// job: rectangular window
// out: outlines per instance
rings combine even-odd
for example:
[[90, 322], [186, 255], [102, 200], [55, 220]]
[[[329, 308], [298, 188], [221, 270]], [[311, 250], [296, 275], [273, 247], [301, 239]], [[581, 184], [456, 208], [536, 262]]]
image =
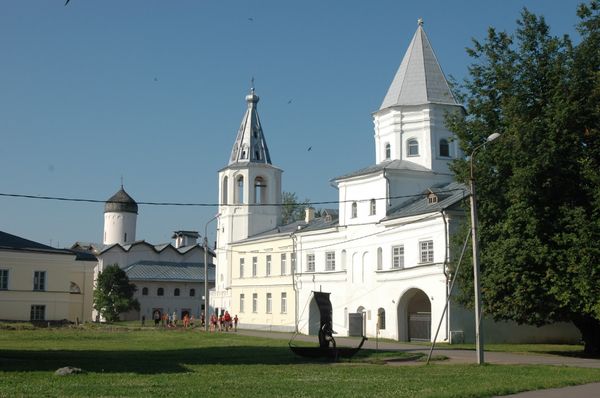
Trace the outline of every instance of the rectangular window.
[[282, 254], [281, 255], [281, 275], [286, 275], [287, 271], [286, 258], [286, 254], [284, 253]]
[[8, 288], [8, 278], [9, 270], [7, 269], [0, 269], [0, 290], [7, 290]]
[[403, 245], [400, 245], [392, 247], [392, 267], [395, 269], [399, 269], [404, 268], [404, 247]]
[[244, 258], [240, 258], [239, 269], [240, 278], [243, 278], [244, 276], [244, 266], [245, 260]]
[[41, 321], [45, 320], [45, 305], [31, 305], [30, 320], [33, 321]]
[[271, 263], [272, 259], [271, 255], [267, 255], [266, 258], [266, 275], [269, 276], [271, 275]]
[[287, 312], [287, 294], [286, 292], [282, 292], [281, 295], [281, 312], [282, 314], [286, 314]]
[[307, 254], [307, 272], [314, 272], [315, 270], [315, 254]]
[[268, 314], [272, 313], [272, 295], [271, 293], [267, 293], [266, 296], [266, 313], [268, 313]]
[[41, 291], [45, 290], [46, 271], [35, 271], [34, 274], [33, 286], [33, 290]]
[[257, 312], [257, 293], [253, 293], [252, 298], [252, 312], [255, 313]]
[[433, 244], [433, 240], [427, 240], [429, 241], [424, 241], [420, 242], [420, 263], [432, 263], [434, 260]]
[[290, 254], [291, 260], [291, 269], [293, 275], [296, 271], [296, 253], [294, 252]]
[[334, 271], [335, 269], [335, 252], [326, 252], [326, 271]]
[[257, 257], [253, 257], [252, 260], [252, 277], [256, 277], [257, 273], [257, 267], [258, 259]]
[[240, 307], [239, 311], [242, 313], [244, 312], [245, 300], [245, 294], [240, 294], [239, 309]]

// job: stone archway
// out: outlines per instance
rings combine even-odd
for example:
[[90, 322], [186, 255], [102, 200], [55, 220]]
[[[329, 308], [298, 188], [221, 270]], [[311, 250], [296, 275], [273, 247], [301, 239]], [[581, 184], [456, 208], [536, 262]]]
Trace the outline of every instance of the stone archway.
[[431, 303], [429, 298], [421, 289], [413, 288], [405, 292], [400, 299], [397, 307], [398, 337], [398, 341], [431, 341]]

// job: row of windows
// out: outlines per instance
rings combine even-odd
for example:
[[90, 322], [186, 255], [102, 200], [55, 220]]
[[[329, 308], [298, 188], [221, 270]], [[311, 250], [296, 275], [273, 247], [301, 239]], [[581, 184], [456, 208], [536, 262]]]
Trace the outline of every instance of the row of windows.
[[[46, 271], [35, 271], [33, 277], [33, 291], [46, 291]], [[0, 269], [0, 290], [8, 290], [9, 274], [9, 269]]]
[[[287, 254], [283, 252], [280, 256], [280, 264], [279, 275], [288, 275], [287, 258]], [[267, 255], [265, 261], [265, 276], [269, 276], [273, 275], [272, 259], [272, 255]], [[256, 277], [258, 273], [258, 257], [254, 256], [251, 260], [252, 260], [251, 269], [251, 276]], [[241, 257], [239, 260], [239, 274], [240, 278], [244, 278], [246, 276], [245, 263], [245, 258]], [[292, 271], [295, 270], [295, 260], [294, 253], [290, 255], [292, 266], [291, 264]]]
[[[265, 313], [270, 314], [273, 312], [272, 293], [266, 293], [265, 298]], [[280, 296], [280, 314], [287, 314], [287, 292], [282, 292]], [[259, 311], [258, 294], [253, 292], [252, 297], [252, 313], [258, 313]], [[240, 294], [239, 299], [239, 312], [244, 314], [245, 310], [245, 294]]]
[[[416, 139], [412, 139], [407, 141], [407, 156], [411, 157], [415, 156], [419, 156], [419, 144]], [[450, 157], [450, 147], [448, 139], [441, 139], [439, 142], [439, 157]], [[390, 143], [385, 143], [385, 159], [387, 160], [391, 159], [391, 147]]]
[[[160, 287], [156, 289], [156, 295], [159, 296], [164, 296], [165, 294], [165, 289], [161, 287]], [[181, 291], [178, 287], [173, 290], [173, 296], [179, 296], [181, 295]], [[146, 297], [149, 293], [149, 289], [147, 287], [143, 287], [142, 290], [142, 295]], [[193, 288], [189, 289], [189, 297], [194, 297], [195, 295], [195, 290], [196, 289]]]
[[[433, 240], [419, 241], [419, 264], [423, 264], [432, 263], [434, 260]], [[391, 269], [403, 269], [405, 265], [405, 261], [404, 256], [405, 252], [404, 245], [396, 245], [391, 248]], [[335, 271], [336, 267], [335, 252], [325, 252], [325, 271]], [[305, 272], [316, 272], [316, 258], [314, 253], [307, 253], [306, 256]], [[378, 248], [377, 253], [377, 270], [383, 270], [383, 252], [382, 248]], [[346, 251], [342, 250], [342, 269], [345, 269]]]
[[[376, 201], [375, 199], [371, 199], [369, 203], [369, 215], [372, 215], [371, 216], [376, 214]], [[356, 201], [352, 202], [351, 209], [351, 218], [356, 218], [358, 215], [358, 205]]]

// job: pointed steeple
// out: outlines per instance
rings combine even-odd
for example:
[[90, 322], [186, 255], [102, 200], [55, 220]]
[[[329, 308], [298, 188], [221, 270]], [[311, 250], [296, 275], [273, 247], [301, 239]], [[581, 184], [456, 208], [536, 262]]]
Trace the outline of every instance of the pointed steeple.
[[257, 110], [257, 105], [259, 98], [255, 93], [254, 87], [252, 87], [249, 95], [246, 96], [248, 107], [243, 118], [232, 150], [229, 165], [236, 163], [245, 162], [271, 164], [269, 152], [263, 133]]
[[406, 52], [399, 68], [391, 84], [380, 108], [381, 109], [399, 105], [420, 105], [429, 103], [459, 105], [452, 94], [449, 86], [423, 28], [423, 20], [419, 18], [418, 27]]

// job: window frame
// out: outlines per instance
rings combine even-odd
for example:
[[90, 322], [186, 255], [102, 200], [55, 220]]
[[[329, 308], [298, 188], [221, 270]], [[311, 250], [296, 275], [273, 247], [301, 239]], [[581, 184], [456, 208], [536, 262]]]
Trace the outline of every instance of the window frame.
[[307, 257], [306, 262], [307, 260], [306, 272], [315, 272], [315, 263], [316, 265], [315, 258], [315, 254], [313, 253], [307, 253]]
[[325, 271], [335, 271], [335, 251], [330, 251], [325, 253]]
[[9, 269], [3, 268], [4, 269], [0, 269], [0, 290], [10, 290], [8, 289], [9, 283], [9, 276], [10, 274]]
[[33, 284], [33, 290], [36, 291], [46, 291], [46, 271], [34, 271]]
[[[451, 157], [450, 148], [450, 142], [445, 138], [441, 138], [439, 141], [438, 149], [439, 151], [439, 156], [442, 157], [447, 158]], [[443, 154], [442, 147], [443, 144], [446, 152], [446, 154]]]
[[[30, 308], [30, 321], [44, 321], [46, 320], [45, 315], [46, 305], [32, 304]], [[41, 311], [41, 315], [40, 317], [40, 313]]]
[[351, 217], [352, 219], [357, 218], [358, 213], [357, 210], [357, 203], [355, 200], [351, 205]]
[[240, 313], [244, 313], [245, 308], [245, 294], [243, 293], [241, 293], [239, 299], [239, 309]]
[[287, 292], [282, 292], [280, 298], [281, 296], [281, 307], [280, 312], [283, 314], [287, 314]]
[[392, 247], [392, 269], [404, 269], [404, 260], [405, 260], [404, 256], [405, 252], [404, 248], [404, 244], [400, 244], [402, 245], [396, 245]]
[[[407, 140], [407, 157], [418, 157], [419, 155], [419, 143], [417, 139], [412, 138], [412, 139]], [[414, 152], [410, 150], [412, 149], [416, 149], [416, 153], [412, 153]]]
[[281, 264], [280, 262], [281, 270], [281, 274], [282, 276], [287, 274], [287, 257], [286, 253], [282, 253], [280, 257]]
[[257, 256], [253, 256], [252, 259], [252, 277], [256, 277], [257, 275], [258, 262], [258, 258]]
[[271, 274], [272, 257], [271, 255], [267, 255], [266, 258], [266, 276], [270, 276]]
[[239, 272], [240, 278], [244, 278], [244, 271], [245, 263], [245, 259], [244, 257], [240, 257], [239, 262]]
[[271, 314], [272, 312], [272, 293], [266, 293], [266, 312], [267, 314]]
[[257, 313], [258, 307], [258, 295], [257, 293], [253, 293], [252, 296], [252, 313]]
[[434, 263], [434, 249], [433, 240], [424, 240], [419, 242], [419, 263], [423, 264]]

